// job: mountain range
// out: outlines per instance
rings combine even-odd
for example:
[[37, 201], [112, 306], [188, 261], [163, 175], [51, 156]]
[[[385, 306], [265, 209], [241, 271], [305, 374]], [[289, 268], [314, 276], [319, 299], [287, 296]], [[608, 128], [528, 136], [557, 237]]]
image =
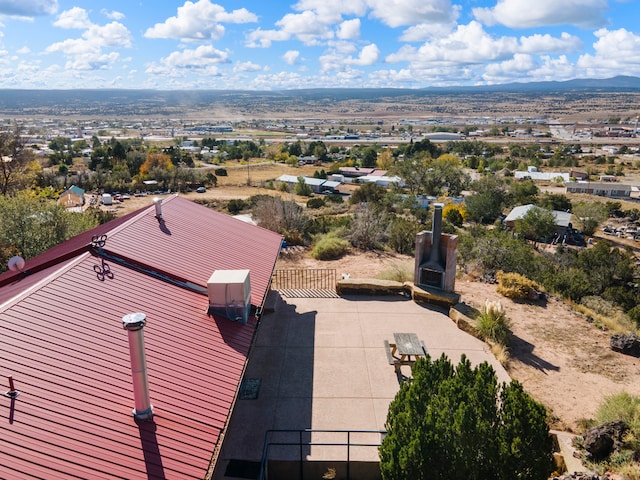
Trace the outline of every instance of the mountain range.
[[199, 109], [254, 105], [266, 106], [270, 103], [285, 105], [303, 102], [326, 103], [353, 100], [369, 103], [403, 97], [407, 99], [443, 95], [467, 95], [504, 93], [530, 95], [537, 93], [575, 94], [628, 93], [640, 92], [640, 77], [616, 76], [608, 79], [576, 79], [565, 81], [530, 82], [475, 86], [430, 87], [421, 89], [394, 88], [332, 89], [323, 88], [270, 91], [228, 90], [204, 90], [174, 91], [123, 89], [32, 90], [14, 89], [0, 89], [0, 115], [9, 117], [41, 114], [61, 116], [68, 115], [176, 115], [191, 109]]

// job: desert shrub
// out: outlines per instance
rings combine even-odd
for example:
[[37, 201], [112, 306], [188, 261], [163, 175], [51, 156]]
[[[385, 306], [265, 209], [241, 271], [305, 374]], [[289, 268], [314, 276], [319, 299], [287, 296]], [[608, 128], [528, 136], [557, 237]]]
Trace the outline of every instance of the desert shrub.
[[325, 202], [322, 198], [316, 197], [312, 198], [311, 198], [307, 201], [306, 206], [311, 209], [317, 209], [325, 206]]
[[599, 296], [590, 295], [583, 297], [580, 301], [580, 303], [597, 314], [607, 316], [612, 316], [616, 315], [620, 313], [620, 309], [615, 307], [612, 303]]
[[631, 309], [627, 312], [627, 314], [630, 320], [634, 323], [636, 328], [640, 328], [640, 305], [637, 305]]
[[281, 192], [289, 193], [290, 189], [289, 185], [285, 182], [279, 182], [277, 190]]
[[416, 235], [420, 228], [416, 223], [399, 216], [394, 215], [386, 230], [387, 237], [386, 242], [387, 246], [397, 253], [410, 255], [414, 253], [416, 240]]
[[464, 219], [461, 213], [458, 209], [451, 209], [447, 211], [447, 212], [444, 216], [444, 218], [452, 224], [458, 227], [462, 226]]
[[360, 208], [355, 212], [351, 226], [350, 239], [352, 244], [357, 248], [363, 250], [374, 250], [381, 247], [385, 232], [385, 213], [378, 208], [373, 204], [369, 204]]
[[516, 272], [529, 277], [534, 270], [536, 256], [532, 246], [526, 244], [523, 239], [513, 237], [511, 233], [495, 229], [489, 230], [477, 225], [459, 234], [459, 262], [467, 272], [477, 272], [484, 278], [491, 280], [495, 278], [497, 271]]
[[345, 202], [341, 194], [330, 194], [326, 196], [326, 201], [337, 204], [341, 204]]
[[398, 264], [389, 269], [382, 272], [377, 275], [376, 278], [384, 280], [391, 280], [401, 282], [409, 282], [413, 280], [414, 273], [412, 268], [406, 265]]
[[556, 271], [554, 276], [547, 279], [546, 286], [551, 290], [558, 293], [564, 297], [577, 302], [583, 297], [594, 293], [590, 281], [589, 275], [585, 272], [577, 268], [569, 267], [571, 268], [560, 269]]
[[242, 199], [233, 199], [228, 202], [227, 207], [228, 211], [232, 214], [236, 214], [243, 210], [247, 206], [244, 200]]
[[531, 293], [539, 290], [539, 285], [535, 282], [520, 274], [514, 272], [508, 273], [500, 271], [496, 275], [498, 282], [497, 292], [508, 298], [519, 300], [530, 298]]
[[332, 260], [339, 259], [349, 251], [350, 247], [350, 243], [346, 240], [330, 233], [323, 236], [317, 241], [310, 254], [317, 260]]
[[218, 168], [216, 169], [215, 170], [215, 175], [218, 176], [228, 176], [228, 174], [225, 168]]
[[303, 176], [299, 176], [298, 178], [298, 182], [294, 185], [294, 190], [297, 195], [304, 196], [310, 196], [313, 194], [312, 187], [308, 184], [306, 182]]
[[319, 234], [325, 234], [334, 231], [349, 229], [351, 221], [351, 216], [321, 215], [320, 215], [312, 218], [307, 222], [305, 231], [308, 235], [313, 236]]
[[626, 445], [630, 448], [636, 451], [640, 449], [640, 397], [625, 392], [621, 392], [606, 397], [596, 411], [595, 418], [597, 424], [619, 421], [623, 422], [628, 426], [629, 430], [624, 440]]
[[492, 302], [487, 300], [482, 310], [476, 319], [476, 329], [483, 340], [507, 346], [511, 331], [509, 330], [510, 322], [500, 302]]

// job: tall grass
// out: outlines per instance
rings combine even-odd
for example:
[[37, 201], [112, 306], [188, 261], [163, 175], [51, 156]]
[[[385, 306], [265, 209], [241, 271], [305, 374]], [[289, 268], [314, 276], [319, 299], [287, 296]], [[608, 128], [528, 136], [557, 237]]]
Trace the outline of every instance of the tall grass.
[[476, 320], [476, 329], [483, 340], [504, 346], [508, 346], [510, 334], [510, 321], [506, 315], [501, 303], [499, 301], [493, 302], [487, 300], [482, 310]]

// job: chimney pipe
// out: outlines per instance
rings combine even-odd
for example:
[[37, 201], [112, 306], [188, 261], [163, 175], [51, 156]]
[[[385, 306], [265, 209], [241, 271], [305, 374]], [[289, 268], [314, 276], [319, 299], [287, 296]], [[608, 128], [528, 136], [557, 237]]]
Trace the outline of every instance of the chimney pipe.
[[134, 420], [139, 421], [150, 420], [153, 415], [153, 407], [150, 402], [145, 353], [143, 328], [146, 323], [146, 314], [137, 312], [128, 314], [122, 317], [123, 327], [128, 333], [129, 348], [132, 373], [133, 386], [135, 405], [133, 412]]
[[159, 221], [162, 217], [162, 198], [158, 197], [153, 197], [153, 201], [155, 208], [156, 217]]
[[442, 229], [442, 215], [443, 203], [434, 203], [433, 206], [434, 208], [432, 226], [432, 245], [429, 259], [429, 263], [440, 264], [440, 248]]

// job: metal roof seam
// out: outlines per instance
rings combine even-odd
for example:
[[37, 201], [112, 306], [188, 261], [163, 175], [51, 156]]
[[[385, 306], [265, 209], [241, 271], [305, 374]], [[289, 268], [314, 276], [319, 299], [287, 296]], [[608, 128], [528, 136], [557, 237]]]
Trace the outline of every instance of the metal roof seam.
[[85, 259], [89, 252], [83, 252], [72, 261], [60, 269], [57, 269], [49, 275], [48, 275], [29, 288], [2, 304], [0, 306], [0, 313], [2, 313], [11, 307], [17, 304], [21, 301], [29, 296], [34, 292], [51, 283], [52, 280], [62, 275], [67, 271], [71, 269]]
[[104, 249], [96, 249], [93, 253], [97, 256], [107, 259], [127, 268], [131, 268], [139, 272], [153, 277], [162, 281], [168, 282], [191, 291], [202, 294], [207, 294], [207, 290], [203, 287], [196, 284], [185, 279], [181, 279], [174, 275], [155, 269], [152, 267], [136, 261], [132, 259], [117, 255]]

